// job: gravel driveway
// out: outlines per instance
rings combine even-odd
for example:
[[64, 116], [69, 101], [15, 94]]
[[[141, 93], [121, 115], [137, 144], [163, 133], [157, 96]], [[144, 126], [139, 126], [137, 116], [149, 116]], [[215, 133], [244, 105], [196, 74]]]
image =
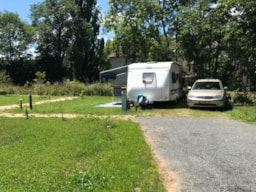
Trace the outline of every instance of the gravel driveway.
[[175, 172], [178, 176], [180, 181], [178, 190], [182, 192], [245, 192], [256, 191], [256, 126], [224, 118], [194, 117], [138, 117], [138, 121], [141, 125], [147, 136], [151, 139], [153, 150], [162, 158], [168, 162], [168, 167], [170, 171]]

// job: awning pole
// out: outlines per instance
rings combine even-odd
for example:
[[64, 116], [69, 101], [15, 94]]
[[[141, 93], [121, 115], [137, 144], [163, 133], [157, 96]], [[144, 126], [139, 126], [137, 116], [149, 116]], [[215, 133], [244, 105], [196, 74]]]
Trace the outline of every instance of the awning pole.
[[100, 80], [100, 97], [102, 93], [102, 92], [101, 88], [102, 89], [101, 74], [100, 72], [99, 76]]

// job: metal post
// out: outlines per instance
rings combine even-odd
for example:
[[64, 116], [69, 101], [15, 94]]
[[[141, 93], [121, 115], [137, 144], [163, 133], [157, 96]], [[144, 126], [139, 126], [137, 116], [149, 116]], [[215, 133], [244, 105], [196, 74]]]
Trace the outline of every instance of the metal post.
[[123, 88], [121, 92], [122, 98], [122, 109], [123, 111], [127, 111], [127, 101], [126, 90], [124, 89]]
[[30, 118], [29, 117], [27, 107], [25, 111], [26, 119]]
[[29, 104], [31, 110], [32, 108], [32, 93], [30, 89], [29, 94]]
[[18, 100], [21, 102], [19, 102], [20, 106], [20, 109], [24, 108], [23, 107], [23, 99]]

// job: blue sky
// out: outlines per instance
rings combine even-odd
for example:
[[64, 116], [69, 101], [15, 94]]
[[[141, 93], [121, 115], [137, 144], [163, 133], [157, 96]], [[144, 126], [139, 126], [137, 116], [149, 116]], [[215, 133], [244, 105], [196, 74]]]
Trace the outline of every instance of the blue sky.
[[22, 20], [30, 23], [29, 15], [30, 13], [30, 4], [34, 4], [40, 2], [42, 2], [42, 0], [0, 0], [0, 11], [3, 12], [4, 10], [16, 13], [19, 15]]
[[[43, 0], [0, 0], [0, 12], [3, 12], [4, 10], [12, 12], [17, 13], [22, 20], [27, 22], [30, 23], [31, 21], [29, 17], [30, 11], [30, 5], [38, 3], [43, 2]], [[108, 0], [99, 0], [97, 1], [100, 7], [103, 14], [104, 14], [107, 12], [108, 8], [108, 3], [107, 5]], [[106, 34], [105, 34], [105, 36], [110, 36]]]

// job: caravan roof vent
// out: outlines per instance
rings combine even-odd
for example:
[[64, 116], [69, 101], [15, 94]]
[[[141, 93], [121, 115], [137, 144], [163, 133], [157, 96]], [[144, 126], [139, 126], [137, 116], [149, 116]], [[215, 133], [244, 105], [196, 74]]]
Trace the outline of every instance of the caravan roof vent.
[[147, 62], [147, 64], [156, 64], [158, 62], [154, 61], [151, 61]]

